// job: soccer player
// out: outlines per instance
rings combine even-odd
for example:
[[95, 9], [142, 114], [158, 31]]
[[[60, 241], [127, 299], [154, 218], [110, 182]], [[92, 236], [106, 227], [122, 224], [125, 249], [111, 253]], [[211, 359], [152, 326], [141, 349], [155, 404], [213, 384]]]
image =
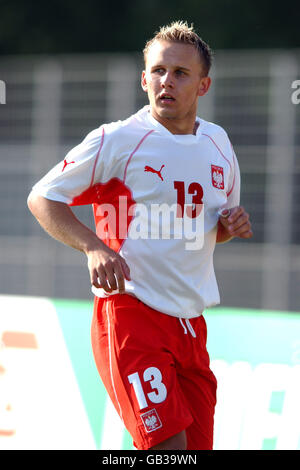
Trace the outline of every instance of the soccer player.
[[[149, 99], [149, 104], [126, 120], [102, 125], [93, 131], [44, 177], [34, 187], [28, 199], [29, 208], [45, 230], [58, 240], [86, 254], [92, 289], [95, 295], [94, 313], [92, 323], [92, 345], [97, 368], [111, 400], [129, 432], [137, 449], [196, 450], [213, 449], [213, 427], [216, 398], [216, 379], [209, 366], [209, 357], [206, 347], [206, 327], [203, 310], [220, 302], [213, 264], [213, 254], [216, 243], [223, 243], [235, 237], [247, 239], [252, 236], [250, 217], [240, 205], [240, 178], [238, 162], [226, 132], [221, 127], [197, 117], [198, 99], [206, 94], [210, 86], [211, 50], [187, 23], [180, 21], [162, 28], [146, 45], [144, 51], [145, 69], [142, 73], [141, 84]], [[96, 228], [96, 234], [77, 219], [69, 206], [93, 204]], [[167, 220], [164, 211], [155, 219], [155, 209], [170, 208]], [[191, 234], [195, 236], [197, 243], [191, 243]]]

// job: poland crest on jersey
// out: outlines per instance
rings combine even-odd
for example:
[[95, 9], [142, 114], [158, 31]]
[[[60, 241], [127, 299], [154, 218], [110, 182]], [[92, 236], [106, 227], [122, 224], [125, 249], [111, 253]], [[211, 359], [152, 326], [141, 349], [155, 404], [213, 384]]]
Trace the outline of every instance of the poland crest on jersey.
[[218, 189], [224, 189], [224, 175], [223, 168], [219, 166], [215, 165], [211, 165], [211, 169], [212, 181], [213, 186]]
[[162, 427], [162, 424], [159, 417], [157, 412], [155, 408], [143, 414], [141, 414], [141, 418], [143, 422], [145, 428], [148, 433]]

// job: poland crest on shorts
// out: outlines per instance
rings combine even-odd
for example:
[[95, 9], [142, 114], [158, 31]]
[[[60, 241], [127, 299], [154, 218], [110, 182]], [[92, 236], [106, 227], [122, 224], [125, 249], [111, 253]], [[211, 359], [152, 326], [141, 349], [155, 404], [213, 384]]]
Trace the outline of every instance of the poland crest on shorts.
[[152, 409], [152, 410], [140, 415], [143, 422], [145, 428], [148, 433], [149, 433], [158, 429], [162, 427], [162, 424], [159, 417], [157, 412], [156, 409]]
[[215, 188], [220, 189], [224, 189], [224, 175], [223, 168], [219, 166], [215, 165], [211, 165], [211, 169], [212, 183]]

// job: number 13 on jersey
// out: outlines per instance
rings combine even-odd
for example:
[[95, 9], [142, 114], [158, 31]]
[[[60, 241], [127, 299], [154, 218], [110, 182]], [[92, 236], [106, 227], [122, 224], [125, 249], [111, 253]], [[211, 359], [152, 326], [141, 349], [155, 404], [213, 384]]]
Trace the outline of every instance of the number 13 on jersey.
[[165, 386], [162, 381], [162, 375], [159, 369], [155, 367], [149, 367], [144, 371], [143, 376], [143, 382], [150, 382], [150, 385], [153, 391], [148, 393], [146, 398], [146, 396], [144, 392], [142, 383], [138, 371], [128, 376], [129, 383], [133, 385], [133, 387], [140, 409], [141, 410], [148, 407], [148, 403], [147, 398], [151, 402], [157, 404], [163, 402], [166, 398], [167, 394], [167, 390]]

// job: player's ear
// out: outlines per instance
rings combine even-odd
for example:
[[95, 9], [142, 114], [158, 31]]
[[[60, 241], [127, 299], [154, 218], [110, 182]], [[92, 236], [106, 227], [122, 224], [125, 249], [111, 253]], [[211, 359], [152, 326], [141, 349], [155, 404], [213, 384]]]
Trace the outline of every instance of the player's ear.
[[204, 96], [207, 92], [210, 87], [211, 83], [211, 78], [207, 76], [206, 77], [202, 77], [200, 82], [198, 92], [198, 96]]
[[141, 78], [141, 84], [142, 88], [146, 93], [148, 90], [146, 76], [146, 74], [145, 69], [142, 73]]

